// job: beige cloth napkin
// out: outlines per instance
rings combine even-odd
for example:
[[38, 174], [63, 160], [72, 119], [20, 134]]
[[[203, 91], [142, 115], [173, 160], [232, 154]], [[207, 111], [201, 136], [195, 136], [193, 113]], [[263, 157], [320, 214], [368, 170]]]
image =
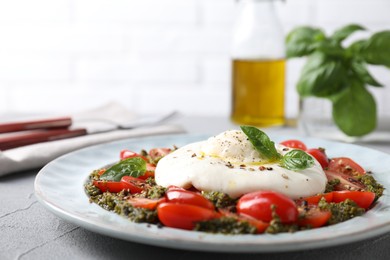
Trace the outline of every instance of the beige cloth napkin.
[[[109, 123], [106, 127], [98, 122], [94, 130], [91, 125], [86, 126], [88, 129], [88, 133], [94, 133], [84, 136], [30, 145], [0, 152], [0, 176], [9, 174], [25, 170], [38, 168], [43, 166], [52, 160], [62, 155], [81, 148], [97, 144], [128, 138], [164, 134], [183, 133], [184, 131], [182, 127], [176, 125], [160, 124], [152, 124], [138, 127], [131, 129], [113, 130], [113, 123]], [[128, 112], [124, 107], [116, 104], [110, 104], [90, 111], [91, 116], [96, 122], [100, 119], [105, 119], [108, 115], [110, 120], [118, 123], [125, 123], [122, 119], [136, 119], [137, 117]], [[87, 119], [89, 111], [82, 113], [82, 119]], [[83, 123], [81, 119], [77, 124], [78, 127], [83, 127]], [[78, 120], [81, 117], [75, 116]], [[101, 115], [98, 110], [102, 111]]]

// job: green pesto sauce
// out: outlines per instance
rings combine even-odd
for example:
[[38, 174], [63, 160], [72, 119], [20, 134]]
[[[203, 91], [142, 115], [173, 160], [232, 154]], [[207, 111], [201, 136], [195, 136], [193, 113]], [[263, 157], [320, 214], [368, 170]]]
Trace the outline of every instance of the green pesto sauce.
[[242, 234], [256, 234], [257, 230], [254, 226], [250, 225], [247, 221], [238, 220], [234, 218], [230, 217], [222, 217], [222, 218], [205, 221], [201, 221], [196, 223], [194, 230], [197, 231], [201, 231], [211, 233], [217, 233], [233, 235]]
[[326, 210], [330, 210], [332, 214], [331, 218], [328, 220], [328, 224], [331, 225], [346, 221], [354, 217], [359, 216], [365, 213], [365, 209], [361, 208], [353, 201], [349, 199], [339, 203], [335, 203], [333, 202], [329, 203], [323, 198], [322, 198], [319, 203], [318, 205], [320, 209]]
[[128, 218], [132, 221], [138, 223], [143, 222], [155, 224], [158, 223], [157, 210], [150, 210], [142, 208], [136, 207], [134, 207], [130, 204], [124, 201], [119, 201], [116, 205], [114, 209], [115, 212]]
[[327, 182], [326, 187], [324, 193], [326, 193], [334, 191], [335, 187], [339, 184], [340, 184], [340, 180], [338, 179], [334, 179], [330, 181], [328, 181], [328, 184]]
[[372, 175], [366, 174], [365, 175], [361, 175], [357, 177], [357, 180], [361, 182], [366, 186], [366, 190], [371, 192], [375, 193], [375, 201], [380, 197], [382, 196], [384, 189], [384, 187], [376, 181]]
[[224, 193], [215, 191], [207, 192], [203, 191], [202, 194], [202, 195], [213, 203], [216, 208], [220, 208], [235, 207], [237, 200], [232, 198], [228, 195]]

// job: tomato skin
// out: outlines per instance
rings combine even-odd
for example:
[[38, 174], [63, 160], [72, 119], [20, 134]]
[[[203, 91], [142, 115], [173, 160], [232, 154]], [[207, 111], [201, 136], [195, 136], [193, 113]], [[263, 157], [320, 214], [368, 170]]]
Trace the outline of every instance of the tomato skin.
[[220, 214], [215, 211], [205, 208], [193, 205], [185, 204], [180, 204], [168, 202], [164, 202], [157, 206], [157, 212], [159, 220], [166, 226], [174, 228], [184, 229], [188, 230], [192, 230], [195, 226], [196, 222], [209, 220], [220, 217]]
[[108, 191], [113, 193], [117, 193], [121, 191], [126, 188], [122, 182], [106, 181], [100, 181], [94, 180], [93, 183], [94, 186], [98, 188], [103, 192], [104, 192]]
[[326, 154], [324, 150], [325, 149], [317, 148], [314, 148], [306, 150], [307, 153], [311, 155], [319, 162], [323, 169], [327, 168], [329, 163], [329, 159]]
[[155, 173], [156, 166], [154, 164], [148, 163], [146, 165], [146, 171], [144, 175], [137, 177], [144, 180], [145, 180], [149, 178], [150, 177], [154, 177]]
[[336, 191], [332, 192], [333, 194], [333, 202], [338, 203], [346, 200], [347, 199], [353, 200], [358, 206], [362, 208], [367, 209], [371, 206], [375, 198], [375, 193], [367, 191], [348, 191], [344, 190], [346, 191]]
[[306, 212], [305, 213], [304, 217], [302, 217], [298, 218], [298, 225], [304, 227], [309, 226], [313, 228], [317, 228], [325, 225], [332, 215], [330, 211], [323, 211], [316, 207], [308, 207], [310, 208], [302, 209]]
[[326, 170], [325, 169], [326, 176], [329, 182], [330, 181], [336, 179], [340, 179], [340, 184], [336, 185], [334, 190], [339, 191], [344, 190], [348, 190], [352, 189], [359, 190], [365, 189], [365, 186], [360, 182], [353, 178], [352, 176], [344, 174], [344, 173]]
[[139, 193], [143, 191], [144, 189], [145, 181], [139, 178], [137, 178], [130, 176], [124, 176], [121, 178], [121, 182], [129, 189], [131, 193]]
[[271, 206], [274, 205], [276, 206], [275, 212], [280, 218], [282, 223], [293, 223], [297, 221], [298, 215], [298, 211], [296, 205], [294, 201], [288, 197], [282, 194], [271, 191], [258, 191], [243, 195], [239, 200], [237, 204], [237, 212], [240, 214], [248, 215], [262, 221], [269, 222], [272, 220], [272, 211]]
[[165, 197], [158, 199], [136, 198], [130, 198], [127, 200], [132, 206], [137, 207], [153, 210], [157, 208], [158, 204], [162, 203], [166, 201]]
[[259, 220], [247, 215], [242, 214], [240, 215], [237, 214], [229, 211], [225, 209], [218, 209], [222, 216], [227, 217], [234, 218], [241, 221], [246, 221], [251, 225], [257, 228], [257, 234], [259, 234], [264, 233], [267, 228], [268, 228], [270, 224], [266, 222]]
[[281, 144], [285, 146], [290, 148], [299, 149], [305, 151], [307, 150], [307, 146], [301, 141], [293, 139], [289, 139], [291, 140], [286, 140], [280, 143]]
[[166, 197], [168, 202], [183, 204], [188, 204], [197, 206], [209, 209], [214, 210], [214, 206], [213, 203], [198, 193], [186, 190], [176, 189], [171, 189], [173, 188], [166, 190]]
[[332, 158], [329, 163], [328, 168], [329, 171], [338, 172], [352, 176], [366, 174], [366, 172], [363, 167], [362, 167], [354, 161], [352, 159], [345, 157], [339, 157], [335, 158]]
[[333, 200], [333, 193], [331, 192], [327, 192], [329, 193], [320, 194], [308, 197], [306, 197], [302, 199], [297, 200], [297, 204], [302, 203], [300, 202], [305, 201], [309, 204], [307, 205], [318, 205], [319, 201], [323, 198], [328, 202], [332, 202]]
[[152, 159], [153, 160], [158, 159], [165, 156], [171, 152], [172, 150], [169, 148], [154, 148], [149, 151], [149, 155]]
[[100, 176], [106, 172], [106, 171], [105, 167], [104, 169], [100, 169], [98, 173], [99, 177]]
[[132, 158], [137, 157], [141, 158], [146, 162], [148, 163], [149, 162], [147, 158], [137, 153], [127, 149], [125, 149], [120, 152], [120, 159], [123, 160], [128, 158]]

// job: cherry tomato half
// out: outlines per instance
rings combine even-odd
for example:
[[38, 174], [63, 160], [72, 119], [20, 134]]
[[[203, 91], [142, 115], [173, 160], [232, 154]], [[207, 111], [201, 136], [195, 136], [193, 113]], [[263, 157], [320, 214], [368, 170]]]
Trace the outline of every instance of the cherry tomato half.
[[298, 225], [301, 226], [305, 227], [309, 226], [313, 228], [317, 228], [322, 226], [325, 225], [332, 215], [330, 211], [325, 211], [321, 210], [317, 207], [310, 207], [303, 209], [304, 213], [304, 216], [298, 218]]
[[164, 198], [157, 199], [139, 198], [130, 198], [127, 200], [132, 206], [137, 207], [153, 210], [158, 206], [158, 204], [165, 202], [167, 200]]
[[122, 182], [106, 181], [99, 181], [95, 180], [94, 182], [93, 180], [93, 185], [98, 188], [103, 192], [104, 192], [108, 191], [113, 193], [117, 193], [121, 191], [126, 188], [124, 184]]
[[182, 229], [191, 230], [195, 227], [196, 222], [209, 220], [220, 217], [220, 214], [213, 210], [193, 205], [164, 202], [157, 206], [157, 212], [159, 220], [166, 226], [174, 228], [178, 228]]
[[165, 156], [171, 152], [171, 149], [169, 148], [153, 148], [155, 149], [151, 149], [149, 152], [150, 157], [154, 160], [157, 159], [161, 158]]
[[366, 172], [363, 167], [362, 167], [354, 161], [352, 159], [344, 157], [340, 157], [336, 158], [332, 158], [330, 161], [328, 166], [328, 170], [335, 172], [338, 172], [352, 176], [359, 175], [367, 173]]
[[337, 202], [336, 203], [344, 201], [347, 199], [353, 200], [359, 207], [366, 209], [370, 207], [373, 202], [375, 198], [375, 193], [367, 191], [334, 191], [333, 194], [333, 202]]
[[306, 201], [309, 205], [318, 205], [319, 201], [323, 198], [328, 202], [332, 202], [333, 200], [333, 193], [331, 192], [327, 192], [329, 193], [320, 194], [308, 197], [306, 197], [302, 199], [297, 200], [297, 204], [299, 205], [302, 201]]
[[307, 146], [302, 142], [298, 140], [292, 139], [291, 140], [287, 140], [280, 143], [281, 144], [287, 147], [291, 148], [305, 150], [303, 151], [307, 150]]
[[352, 176], [345, 174], [341, 172], [337, 172], [328, 170], [325, 170], [326, 175], [329, 182], [330, 181], [336, 179], [340, 180], [340, 184], [336, 185], [334, 190], [338, 191], [345, 190], [352, 190], [350, 189], [358, 190], [365, 189], [365, 187], [361, 182], [357, 180]]
[[137, 178], [130, 176], [124, 176], [121, 178], [121, 182], [126, 186], [126, 189], [129, 189], [131, 193], [139, 193], [144, 190], [145, 181], [139, 178]]
[[237, 204], [237, 212], [240, 214], [248, 215], [262, 221], [269, 222], [272, 220], [272, 205], [276, 206], [275, 212], [280, 218], [282, 223], [292, 223], [297, 221], [298, 215], [298, 211], [296, 205], [294, 201], [288, 197], [282, 194], [271, 191], [258, 191], [243, 195], [239, 200]]
[[250, 216], [246, 215], [243, 214], [239, 215], [230, 211], [226, 209], [218, 209], [221, 214], [226, 217], [234, 218], [241, 221], [246, 221], [251, 225], [257, 228], [257, 234], [259, 234], [264, 233], [267, 228], [268, 228], [270, 224], [267, 222], [262, 221], [254, 218]]
[[168, 202], [184, 204], [196, 205], [197, 206], [214, 210], [214, 206], [213, 203], [198, 193], [186, 190], [176, 189], [171, 189], [173, 188], [166, 190], [166, 197]]
[[142, 158], [145, 162], [149, 162], [147, 158], [137, 153], [130, 150], [125, 149], [120, 152], [120, 159], [123, 160], [128, 158], [132, 158], [137, 157]]
[[314, 148], [306, 150], [307, 153], [311, 155], [319, 162], [323, 169], [327, 167], [328, 167], [329, 161], [329, 160], [326, 154], [324, 149], [318, 148]]
[[144, 175], [138, 177], [138, 178], [146, 180], [146, 179], [150, 177], [154, 177], [155, 173], [156, 166], [154, 164], [148, 163], [146, 165], [146, 173], [145, 171]]

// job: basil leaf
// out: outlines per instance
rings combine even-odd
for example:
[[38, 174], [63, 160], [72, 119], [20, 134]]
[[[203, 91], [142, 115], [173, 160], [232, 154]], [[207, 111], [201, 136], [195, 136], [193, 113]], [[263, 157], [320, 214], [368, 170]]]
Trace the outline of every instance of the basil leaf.
[[246, 126], [239, 126], [242, 130], [247, 136], [249, 140], [257, 151], [266, 159], [270, 161], [275, 161], [280, 159], [281, 155], [276, 150], [274, 142], [270, 140], [270, 138], [263, 132], [257, 128], [256, 127]]
[[280, 162], [282, 167], [293, 171], [303, 170], [307, 168], [309, 168], [314, 165], [314, 159], [310, 155], [303, 151], [298, 149], [296, 150], [292, 150], [284, 155]]
[[378, 65], [384, 65], [390, 68], [390, 31], [383, 31], [374, 34], [367, 40], [361, 51], [362, 56], [367, 63]]
[[361, 53], [363, 49], [367, 43], [367, 40], [358, 40], [350, 45], [347, 49], [347, 53], [349, 57], [357, 57], [361, 58]]
[[351, 63], [351, 68], [357, 77], [359, 79], [364, 83], [368, 84], [372, 86], [381, 87], [383, 87], [383, 85], [378, 82], [369, 72], [366, 67], [364, 63], [356, 61]]
[[335, 31], [331, 37], [331, 38], [337, 42], [341, 42], [348, 37], [353, 33], [357, 31], [365, 30], [365, 28], [359, 25], [355, 24], [351, 24], [343, 27]]
[[106, 170], [100, 177], [101, 180], [116, 181], [120, 181], [123, 176], [127, 176], [138, 177], [143, 175], [146, 171], [146, 162], [142, 159], [138, 157], [132, 157], [134, 158], [129, 158], [122, 160], [119, 162], [115, 164]]
[[309, 96], [324, 97], [328, 97], [343, 90], [345, 88], [347, 79], [347, 73], [341, 61], [334, 59], [329, 58], [326, 54], [320, 52], [316, 52], [309, 56], [307, 61], [302, 70], [300, 78], [297, 84], [297, 90], [301, 97]]
[[371, 132], [376, 126], [376, 104], [374, 99], [361, 82], [355, 80], [351, 81], [351, 85], [343, 92], [339, 96], [333, 100], [333, 110], [332, 112], [333, 118], [338, 127], [346, 134], [350, 136], [362, 136]]
[[296, 28], [289, 33], [286, 38], [286, 54], [288, 58], [295, 57], [299, 57], [311, 54], [315, 49], [315, 43], [323, 40], [325, 37], [324, 33], [319, 29], [304, 26]]
[[333, 40], [329, 40], [327, 39], [323, 41], [316, 44], [316, 51], [321, 52], [328, 55], [332, 57], [342, 58], [344, 56], [345, 52], [345, 51], [339, 43]]

